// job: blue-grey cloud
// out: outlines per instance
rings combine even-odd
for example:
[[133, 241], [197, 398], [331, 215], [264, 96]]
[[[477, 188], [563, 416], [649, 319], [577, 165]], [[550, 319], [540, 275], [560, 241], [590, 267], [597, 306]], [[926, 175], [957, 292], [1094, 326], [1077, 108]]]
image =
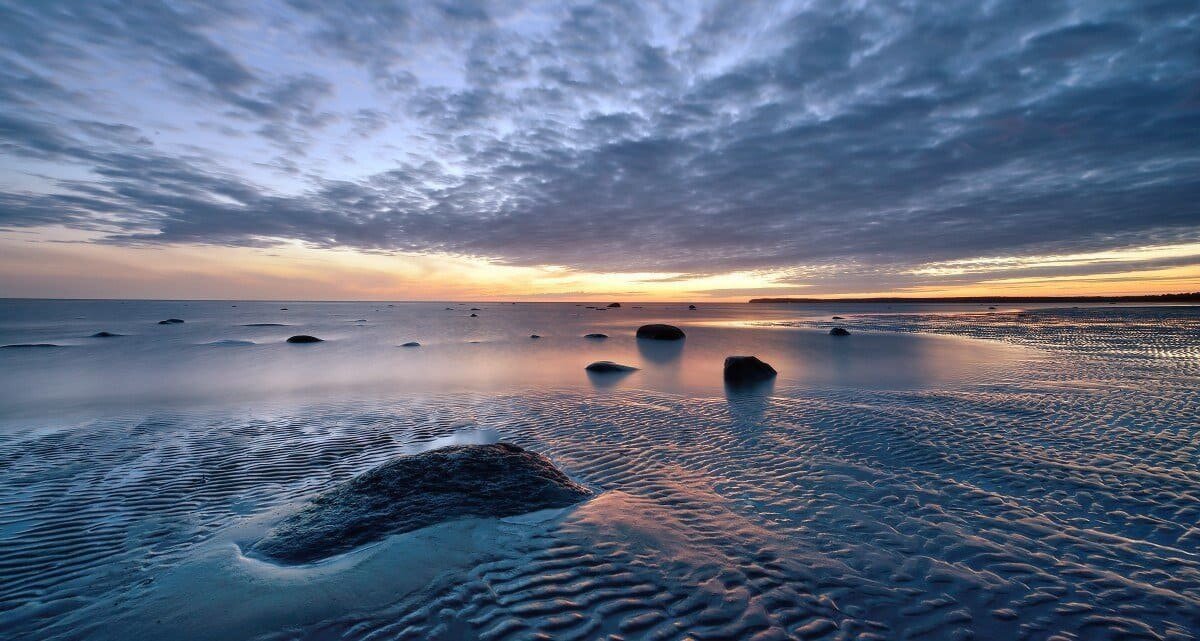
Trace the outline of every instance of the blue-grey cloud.
[[[0, 229], [60, 224], [99, 232], [102, 242], [261, 245], [287, 240], [381, 251], [439, 251], [486, 256], [517, 264], [558, 264], [590, 269], [700, 272], [821, 265], [830, 273], [901, 274], [914, 264], [984, 255], [1047, 254], [1200, 240], [1200, 10], [1187, 1], [881, 3], [609, 2], [597, 4], [446, 2], [425, 5], [295, 0], [262, 8], [231, 4], [0, 3], [0, 170], [15, 175], [24, 161], [36, 161], [53, 179], [0, 181]], [[131, 69], [158, 79], [124, 87], [95, 81], [97, 70], [129, 75]]]

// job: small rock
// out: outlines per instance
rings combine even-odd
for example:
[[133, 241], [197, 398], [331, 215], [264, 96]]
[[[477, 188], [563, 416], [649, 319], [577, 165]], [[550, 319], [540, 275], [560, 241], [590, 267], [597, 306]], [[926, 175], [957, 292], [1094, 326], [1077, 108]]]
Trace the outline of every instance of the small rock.
[[584, 336], [585, 338], [592, 339], [607, 339], [608, 335], [601, 333], [589, 333]]
[[404, 347], [420, 347], [420, 343], [415, 341], [411, 341], [405, 343], [400, 346]]
[[119, 334], [106, 331], [100, 331], [90, 336], [96, 338], [104, 338], [119, 337], [123, 335]]
[[473, 318], [477, 318], [478, 316], [477, 314], [473, 313], [471, 313], [469, 317]]
[[830, 330], [829, 334], [832, 336], [849, 336], [850, 332], [843, 328], [839, 327], [835, 327]]
[[181, 324], [185, 322], [184, 320], [176, 318], [169, 318], [171, 319], [162, 320], [157, 323], [160, 325]]
[[688, 307], [689, 310], [695, 310], [697, 309], [696, 305], [692, 304], [691, 303]]
[[287, 343], [312, 343], [323, 342], [323, 340], [310, 335], [296, 335], [288, 338]]
[[532, 339], [539, 339], [542, 337], [539, 335], [535, 334], [531, 334], [530, 337]]
[[637, 338], [657, 340], [679, 340], [685, 338], [684, 332], [677, 327], [664, 324], [650, 324], [639, 327], [636, 334]]
[[470, 311], [481, 311], [481, 309], [479, 308], [470, 308]]
[[606, 306], [609, 308], [620, 308], [622, 304], [615, 302], [608, 305]]
[[638, 368], [617, 363], [610, 361], [597, 361], [585, 366], [585, 370], [596, 373], [612, 373], [636, 371]]
[[832, 316], [832, 320], [843, 320], [844, 318], [840, 316]]
[[754, 383], [764, 381], [776, 376], [777, 372], [772, 366], [754, 356], [728, 356], [724, 362], [724, 380], [729, 383], [738, 384]]

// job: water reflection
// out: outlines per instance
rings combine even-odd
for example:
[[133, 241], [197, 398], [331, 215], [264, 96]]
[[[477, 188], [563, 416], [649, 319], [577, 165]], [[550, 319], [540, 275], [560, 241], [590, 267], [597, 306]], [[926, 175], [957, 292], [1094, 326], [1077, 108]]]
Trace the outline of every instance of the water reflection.
[[737, 426], [759, 426], [762, 421], [775, 389], [775, 378], [763, 381], [737, 384], [725, 383], [725, 392], [731, 418]]
[[589, 370], [585, 370], [588, 379], [595, 388], [610, 388], [614, 387], [637, 370], [602, 372], [597, 372]]
[[642, 358], [650, 362], [658, 364], [665, 364], [677, 361], [682, 357], [685, 340], [664, 341], [638, 338], [636, 342], [638, 351]]

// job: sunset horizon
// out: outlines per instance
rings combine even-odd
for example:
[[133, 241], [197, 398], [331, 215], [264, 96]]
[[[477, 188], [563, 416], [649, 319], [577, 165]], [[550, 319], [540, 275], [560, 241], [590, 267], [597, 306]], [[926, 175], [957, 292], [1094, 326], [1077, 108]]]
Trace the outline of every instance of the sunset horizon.
[[1180, 0], [0, 0], [0, 638], [45, 641], [896, 641], [1200, 640], [1200, 3]]

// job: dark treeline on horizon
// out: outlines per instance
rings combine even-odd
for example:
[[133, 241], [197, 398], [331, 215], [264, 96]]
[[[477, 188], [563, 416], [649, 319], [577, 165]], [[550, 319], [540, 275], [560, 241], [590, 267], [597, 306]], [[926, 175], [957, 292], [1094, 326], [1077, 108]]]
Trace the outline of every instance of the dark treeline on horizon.
[[1088, 303], [1133, 302], [1165, 303], [1180, 302], [1200, 302], [1200, 292], [1151, 295], [1105, 296], [981, 296], [939, 297], [874, 297], [852, 298], [823, 298], [811, 297], [757, 298], [749, 300], [749, 303], [946, 303]]

